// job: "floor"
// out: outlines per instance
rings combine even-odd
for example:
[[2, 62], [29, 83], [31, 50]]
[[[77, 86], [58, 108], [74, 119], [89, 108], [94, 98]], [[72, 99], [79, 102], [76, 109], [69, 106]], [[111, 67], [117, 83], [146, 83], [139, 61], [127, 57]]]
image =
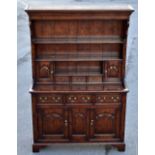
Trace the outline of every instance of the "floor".
[[[137, 124], [137, 111], [138, 107], [137, 90], [137, 81], [138, 77], [137, 72], [138, 55], [137, 50], [137, 4], [135, 0], [130, 0], [130, 2], [134, 7], [136, 11], [132, 14], [130, 22], [127, 57], [126, 82], [127, 86], [131, 92], [128, 93], [127, 104], [126, 127], [125, 142], [126, 140], [126, 151], [121, 153], [114, 148], [110, 150], [106, 150], [102, 144], [55, 144], [52, 146], [45, 149], [42, 149], [38, 155], [98, 155], [137, 155], [137, 133], [138, 129]], [[23, 9], [30, 0], [18, 0], [18, 43], [18, 53], [17, 51], [18, 57], [18, 132], [18, 155], [34, 155], [31, 150], [32, 138], [32, 127], [31, 106], [31, 100], [30, 95], [28, 92], [31, 85], [31, 70], [30, 43], [28, 23], [28, 18]], [[52, 3], [63, 3], [61, 2], [70, 3], [77, 4], [81, 3], [87, 4], [93, 2], [93, 0], [59, 0], [55, 1], [53, 0]], [[105, 4], [102, 2], [111, 3], [118, 3], [118, 1], [112, 0], [98, 0], [98, 3]], [[119, 0], [119, 2], [129, 2], [129, 0]], [[48, 0], [50, 3], [52, 1]]]

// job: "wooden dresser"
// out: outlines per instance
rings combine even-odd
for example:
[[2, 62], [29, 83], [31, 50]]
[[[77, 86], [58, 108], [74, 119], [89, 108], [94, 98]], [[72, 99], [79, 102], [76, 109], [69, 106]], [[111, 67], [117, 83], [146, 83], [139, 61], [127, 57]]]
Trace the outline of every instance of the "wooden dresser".
[[124, 83], [126, 59], [126, 55], [127, 33], [130, 14], [134, 11], [131, 6], [125, 5], [115, 6], [111, 6], [69, 6], [65, 7], [61, 6], [30, 6], [25, 10], [28, 14], [30, 23], [32, 50], [32, 59], [33, 81], [33, 85], [30, 91], [32, 96], [33, 136], [34, 134], [33, 152], [38, 152], [40, 148], [57, 143], [81, 143], [85, 142], [90, 143], [102, 143], [107, 146], [112, 146], [117, 147], [120, 152], [125, 150], [124, 134], [125, 126], [126, 96], [128, 91]]

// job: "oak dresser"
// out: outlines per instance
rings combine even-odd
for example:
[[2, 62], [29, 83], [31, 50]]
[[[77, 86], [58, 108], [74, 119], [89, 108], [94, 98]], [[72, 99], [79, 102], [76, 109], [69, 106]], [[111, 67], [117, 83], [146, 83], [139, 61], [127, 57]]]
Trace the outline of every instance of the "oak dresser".
[[26, 11], [29, 17], [31, 35], [32, 55], [33, 87], [30, 91], [32, 98], [33, 136], [34, 134], [33, 152], [38, 152], [43, 147], [51, 145], [54, 143], [102, 143], [107, 146], [112, 146], [117, 147], [120, 152], [125, 150], [124, 134], [125, 128], [126, 96], [128, 91], [124, 83], [125, 73], [126, 57], [127, 33], [130, 15], [133, 11], [132, 7], [127, 5], [75, 6], [34, 6], [27, 7]]

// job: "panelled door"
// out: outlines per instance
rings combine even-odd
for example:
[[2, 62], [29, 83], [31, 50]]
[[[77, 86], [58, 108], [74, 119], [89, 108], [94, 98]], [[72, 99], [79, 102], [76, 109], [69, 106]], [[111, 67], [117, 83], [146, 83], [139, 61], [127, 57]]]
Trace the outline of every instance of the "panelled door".
[[108, 105], [104, 106], [103, 105], [101, 106], [97, 106], [93, 109], [91, 110], [90, 117], [90, 141], [101, 141], [105, 142], [112, 141], [117, 141], [119, 137], [120, 125], [120, 107], [119, 105], [107, 106]]
[[120, 136], [119, 135], [120, 131], [121, 109], [120, 105], [116, 104], [118, 105], [111, 105], [113, 106], [107, 105], [95, 106], [94, 108], [73, 106], [65, 108], [61, 108], [55, 107], [49, 108], [45, 106], [43, 107], [39, 107], [38, 110], [38, 116], [39, 136], [38, 141], [49, 142], [73, 141], [74, 142], [95, 141], [99, 142], [118, 141]]
[[69, 131], [68, 124], [68, 113], [66, 109], [65, 108], [61, 108], [52, 106], [52, 108], [48, 106], [43, 106], [45, 107], [39, 107], [38, 110], [38, 119], [39, 133], [39, 140], [47, 142], [55, 142], [53, 141], [59, 142], [64, 141], [68, 141], [68, 135]]
[[122, 72], [121, 68], [122, 62], [117, 60], [112, 60], [105, 62], [106, 74], [106, 78], [121, 78], [122, 74]]
[[88, 138], [89, 134], [89, 109], [87, 108], [79, 108], [73, 107], [69, 109], [70, 113], [69, 119], [70, 125], [70, 140], [72, 141], [81, 142], [79, 141], [83, 142], [81, 141], [87, 141], [89, 137]]

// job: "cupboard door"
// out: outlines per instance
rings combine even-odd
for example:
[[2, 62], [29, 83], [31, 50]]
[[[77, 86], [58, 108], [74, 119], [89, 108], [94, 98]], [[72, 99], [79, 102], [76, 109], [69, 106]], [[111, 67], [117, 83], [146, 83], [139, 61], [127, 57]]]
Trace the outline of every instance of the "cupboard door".
[[109, 106], [105, 106], [101, 105], [103, 106], [96, 106], [92, 111], [91, 109], [91, 114], [90, 119], [91, 117], [90, 124], [90, 137], [91, 137], [90, 141], [106, 141], [104, 142], [113, 141], [117, 141], [119, 137], [120, 125], [120, 106], [118, 105]]
[[105, 74], [107, 78], [121, 78], [121, 61], [111, 60], [107, 62], [106, 63], [106, 67], [105, 65], [106, 69], [105, 71], [107, 72]]
[[71, 108], [70, 111], [70, 135], [71, 141], [75, 141], [77, 142], [82, 141], [80, 142], [85, 141], [88, 139], [89, 125], [89, 110], [86, 108]]
[[37, 62], [36, 65], [37, 70], [35, 71], [37, 71], [36, 74], [36, 78], [37, 82], [53, 82], [54, 68], [54, 62], [42, 61], [41, 62]]
[[40, 141], [51, 142], [58, 141], [56, 142], [63, 141], [67, 141], [68, 139], [68, 111], [63, 108], [49, 108], [49, 106], [47, 107], [42, 107], [38, 109], [38, 115], [39, 137], [40, 137], [39, 139]]

